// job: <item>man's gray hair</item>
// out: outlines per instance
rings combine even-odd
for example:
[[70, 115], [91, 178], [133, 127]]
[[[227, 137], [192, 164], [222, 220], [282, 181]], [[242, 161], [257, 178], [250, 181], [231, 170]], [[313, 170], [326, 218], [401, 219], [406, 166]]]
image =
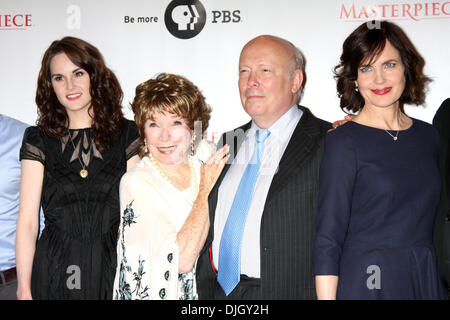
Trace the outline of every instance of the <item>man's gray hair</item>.
[[304, 89], [306, 81], [306, 71], [305, 73], [306, 65], [306, 60], [303, 54], [299, 48], [298, 48], [288, 40], [284, 40], [292, 47], [292, 49], [294, 56], [294, 61], [293, 59], [294, 64], [292, 69], [290, 71], [291, 78], [296, 70], [301, 70], [303, 76], [303, 80], [301, 85], [297, 93], [297, 98], [296, 103], [299, 103], [303, 94]]

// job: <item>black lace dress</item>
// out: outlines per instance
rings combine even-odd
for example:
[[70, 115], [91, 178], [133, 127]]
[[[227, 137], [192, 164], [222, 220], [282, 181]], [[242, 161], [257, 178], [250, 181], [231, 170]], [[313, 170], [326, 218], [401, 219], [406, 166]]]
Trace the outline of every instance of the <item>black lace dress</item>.
[[[72, 139], [68, 135], [60, 139], [50, 138], [37, 127], [29, 127], [25, 133], [19, 158], [40, 161], [45, 167], [41, 202], [45, 219], [45, 227], [37, 243], [32, 270], [31, 288], [33, 299], [112, 299], [113, 284], [116, 267], [116, 247], [120, 215], [119, 188], [120, 179], [126, 171], [126, 161], [138, 153], [138, 130], [133, 121], [127, 121], [126, 128], [120, 137], [115, 140], [107, 151], [99, 152], [92, 141], [90, 128], [69, 131]], [[83, 161], [89, 174], [86, 178], [80, 177]]]

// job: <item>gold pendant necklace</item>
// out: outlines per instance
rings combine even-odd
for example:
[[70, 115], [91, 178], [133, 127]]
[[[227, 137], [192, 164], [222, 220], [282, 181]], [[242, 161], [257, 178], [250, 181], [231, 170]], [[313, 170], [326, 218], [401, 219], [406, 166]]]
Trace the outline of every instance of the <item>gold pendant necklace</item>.
[[[86, 167], [83, 162], [84, 161], [81, 161], [79, 154], [78, 157], [77, 157], [82, 168], [79, 173], [82, 178], [85, 179], [88, 175], [88, 171]], [[73, 141], [72, 137], [69, 130], [69, 137], [73, 147], [75, 153], [75, 145]]]
[[84, 167], [81, 171], [80, 169], [80, 175], [82, 178], [86, 178], [88, 176], [88, 172]]

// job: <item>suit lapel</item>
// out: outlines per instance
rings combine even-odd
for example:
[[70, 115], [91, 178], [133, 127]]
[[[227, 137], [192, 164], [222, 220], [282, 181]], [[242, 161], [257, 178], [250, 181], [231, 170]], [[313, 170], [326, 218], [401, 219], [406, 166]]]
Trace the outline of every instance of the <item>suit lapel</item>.
[[311, 156], [318, 145], [320, 137], [320, 132], [314, 119], [315, 119], [308, 109], [301, 107], [303, 114], [292, 135], [284, 153], [280, 161], [277, 172], [274, 176], [266, 199], [266, 205], [276, 195], [291, 178], [295, 176], [298, 171], [301, 170], [302, 166]]

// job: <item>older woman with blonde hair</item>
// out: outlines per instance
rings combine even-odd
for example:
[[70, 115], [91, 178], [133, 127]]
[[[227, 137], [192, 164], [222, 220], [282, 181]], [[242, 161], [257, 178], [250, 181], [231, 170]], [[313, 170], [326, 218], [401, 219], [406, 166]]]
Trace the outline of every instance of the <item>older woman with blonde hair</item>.
[[132, 108], [135, 115], [135, 120], [140, 132], [140, 153], [142, 160], [123, 177], [120, 185], [121, 219], [117, 249], [118, 261], [114, 289], [114, 299], [197, 299], [195, 275], [195, 264], [209, 229], [208, 204], [208, 195], [228, 158], [228, 145], [212, 154], [216, 147], [201, 138], [207, 128], [211, 111], [199, 89], [188, 80], [181, 76], [164, 73], [137, 86]]

